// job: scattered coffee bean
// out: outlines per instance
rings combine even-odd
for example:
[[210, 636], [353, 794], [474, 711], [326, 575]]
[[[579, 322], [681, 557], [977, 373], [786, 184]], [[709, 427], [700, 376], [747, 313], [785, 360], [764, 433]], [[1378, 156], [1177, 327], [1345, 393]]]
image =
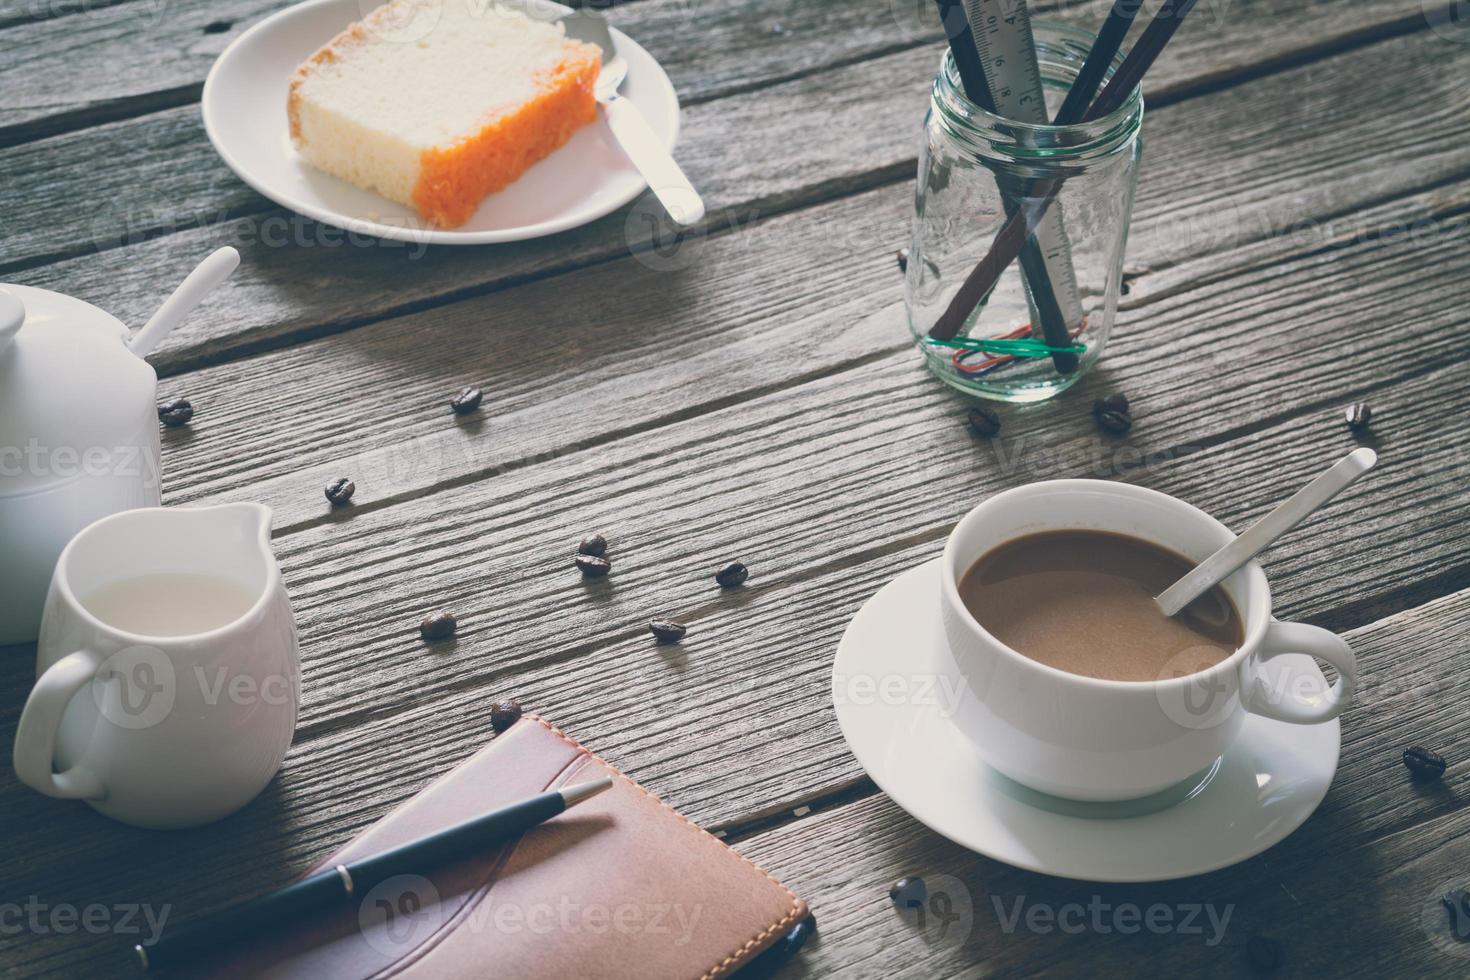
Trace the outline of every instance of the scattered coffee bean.
[[1440, 778], [1446, 770], [1447, 764], [1443, 756], [1420, 746], [1412, 746], [1403, 752], [1403, 763], [1410, 771], [1414, 778], [1430, 780]]
[[1457, 939], [1463, 942], [1470, 939], [1470, 890], [1463, 888], [1455, 888], [1441, 895], [1441, 901], [1449, 913], [1451, 930]]
[[1344, 414], [1347, 425], [1352, 431], [1359, 432], [1367, 429], [1371, 425], [1372, 413], [1371, 406], [1365, 402], [1356, 402], [1346, 408]]
[[974, 406], [969, 409], [967, 415], [968, 424], [972, 432], [980, 437], [989, 438], [997, 435], [1001, 427], [1001, 419], [995, 411], [982, 406]]
[[894, 905], [901, 909], [908, 909], [921, 908], [928, 899], [927, 885], [922, 877], [907, 878], [900, 879], [892, 884], [889, 891], [889, 896]]
[[1256, 973], [1271, 973], [1279, 968], [1284, 958], [1283, 950], [1279, 942], [1267, 936], [1256, 935], [1249, 938], [1246, 943], [1245, 952], [1247, 963]]
[[339, 478], [328, 484], [325, 489], [325, 497], [333, 506], [340, 506], [348, 503], [355, 492], [355, 483], [348, 478]]
[[522, 717], [522, 708], [516, 700], [506, 700], [494, 703], [491, 708], [490, 718], [492, 730], [499, 735], [511, 727]]
[[1095, 400], [1093, 406], [1093, 413], [1098, 425], [1106, 431], [1116, 434], [1126, 433], [1131, 427], [1132, 421], [1126, 396], [1119, 393], [1114, 393]]
[[816, 921], [814, 915], [809, 915], [790, 930], [778, 944], [784, 956], [791, 956], [799, 950], [816, 930]]
[[439, 612], [425, 617], [420, 624], [420, 632], [422, 637], [428, 641], [442, 640], [454, 635], [457, 628], [457, 621], [455, 616], [448, 612]]
[[903, 248], [896, 251], [896, 260], [901, 273], [906, 274], [910, 252], [908, 248]]
[[194, 409], [191, 403], [185, 398], [174, 398], [158, 404], [157, 409], [159, 420], [165, 425], [171, 427], [178, 427], [188, 424], [194, 416]]
[[734, 561], [729, 563], [717, 571], [715, 578], [717, 582], [722, 588], [731, 589], [736, 588], [745, 583], [749, 575], [748, 569], [742, 562]]
[[464, 415], [473, 412], [480, 407], [483, 395], [481, 388], [466, 386], [448, 403], [456, 415]]
[[650, 631], [660, 643], [674, 643], [682, 639], [687, 634], [687, 627], [680, 623], [672, 621], [650, 621], [649, 626]]
[[600, 556], [578, 554], [574, 560], [575, 564], [581, 571], [586, 578], [601, 578], [608, 575], [612, 567], [610, 561]]
[[601, 557], [605, 555], [607, 548], [607, 542], [604, 536], [600, 534], [593, 534], [582, 539], [578, 548], [578, 553], [583, 555]]

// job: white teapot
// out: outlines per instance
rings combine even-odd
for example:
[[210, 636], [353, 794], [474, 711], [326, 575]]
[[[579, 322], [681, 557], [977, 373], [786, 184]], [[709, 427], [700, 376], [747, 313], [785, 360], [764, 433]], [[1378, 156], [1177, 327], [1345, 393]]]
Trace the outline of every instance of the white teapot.
[[236, 250], [222, 247], [197, 267], [148, 323], [131, 340], [124, 324], [95, 306], [63, 294], [28, 286], [0, 284], [0, 645], [32, 642], [37, 638], [42, 609], [57, 557], [75, 533], [103, 516], [160, 503], [161, 475], [155, 371], [143, 358], [240, 262]]

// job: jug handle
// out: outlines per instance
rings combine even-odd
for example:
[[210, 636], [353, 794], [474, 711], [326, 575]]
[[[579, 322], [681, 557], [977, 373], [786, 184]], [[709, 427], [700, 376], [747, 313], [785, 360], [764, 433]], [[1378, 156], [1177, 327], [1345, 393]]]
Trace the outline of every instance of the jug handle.
[[70, 654], [53, 664], [41, 675], [26, 701], [17, 730], [13, 755], [15, 771], [22, 782], [48, 796], [65, 799], [101, 799], [107, 794], [97, 774], [78, 765], [60, 773], [52, 772], [56, 738], [64, 712], [74, 696], [93, 680], [100, 666], [100, 659], [89, 651], [81, 650]]

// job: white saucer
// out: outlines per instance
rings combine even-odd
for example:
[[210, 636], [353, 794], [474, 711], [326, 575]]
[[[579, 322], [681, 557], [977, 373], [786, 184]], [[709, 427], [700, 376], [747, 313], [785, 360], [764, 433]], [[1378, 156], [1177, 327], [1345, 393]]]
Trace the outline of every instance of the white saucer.
[[[944, 709], [944, 688], [924, 680], [938, 675], [944, 633], [938, 615], [939, 558], [901, 575], [871, 598], [849, 624], [839, 646], [834, 667], [834, 699], [839, 724], [850, 748], [876, 784], [899, 806], [932, 829], [967, 848], [1016, 867], [1062, 877], [1105, 882], [1158, 881], [1201, 874], [1246, 860], [1285, 838], [1316, 810], [1332, 781], [1340, 754], [1339, 722], [1295, 726], [1250, 714], [1236, 742], [1204, 781], [1142, 801], [1115, 804], [1066, 801], [1030, 791], [987, 768]], [[1267, 670], [1290, 670], [1296, 684], [1304, 674], [1327, 686], [1311, 657], [1290, 655], [1273, 658]], [[853, 685], [854, 677], [873, 678], [874, 684]]]
[[[605, 215], [634, 199], [647, 185], [613, 138], [603, 117], [577, 131], [570, 141], [503, 191], [488, 198], [466, 224], [452, 230], [438, 229], [409, 208], [314, 170], [299, 157], [290, 142], [286, 110], [288, 81], [298, 65], [335, 35], [379, 5], [378, 0], [311, 0], [270, 16], [241, 35], [219, 57], [207, 77], [202, 96], [203, 121], [210, 140], [227, 165], [252, 188], [284, 207], [355, 233], [420, 243], [477, 244], [525, 240], [580, 226]], [[621, 92], [640, 108], [654, 130], [673, 148], [678, 132], [680, 107], [672, 84], [653, 56], [614, 28], [614, 40], [630, 68]], [[548, 17], [569, 12], [569, 8], [547, 2]]]

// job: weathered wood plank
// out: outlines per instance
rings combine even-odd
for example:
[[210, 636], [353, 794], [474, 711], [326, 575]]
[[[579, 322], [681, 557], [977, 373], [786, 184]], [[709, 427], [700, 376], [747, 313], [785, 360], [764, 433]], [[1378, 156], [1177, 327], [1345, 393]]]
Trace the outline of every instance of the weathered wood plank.
[[[289, 3], [282, 0], [169, 3], [149, 3], [115, 6], [91, 5], [84, 20], [50, 19], [12, 28], [0, 35], [0, 47], [12, 54], [0, 67], [0, 88], [8, 94], [0, 113], [0, 146], [155, 109], [171, 98], [178, 104], [196, 101], [204, 78], [217, 55], [241, 32]], [[938, 40], [941, 36], [932, 4], [834, 4], [811, 0], [712, 0], [693, 5], [687, 0], [647, 0], [612, 12], [611, 19], [652, 52], [665, 67], [685, 101], [705, 101], [730, 92]], [[1373, 36], [1423, 27], [1424, 9], [1414, 0], [1366, 5], [1329, 0], [1311, 5], [1292, 3], [1254, 4], [1250, 17], [1233, 10], [1203, 10], [1156, 69], [1154, 84], [1161, 93], [1174, 87], [1210, 85], [1261, 63], [1279, 61]], [[1101, 11], [1079, 0], [1033, 3], [1033, 15], [1094, 27]]]
[[[0, 810], [15, 836], [2, 862], [11, 893], [54, 905], [143, 903], [181, 915], [224, 904], [240, 893], [279, 883], [474, 750], [486, 737], [484, 695], [473, 719], [428, 709], [368, 723], [294, 749], [280, 780], [245, 812], [209, 829], [166, 835], [127, 830], [87, 811], [41, 799], [10, 783], [0, 790]], [[744, 610], [730, 610], [702, 626], [735, 628], [728, 647], [735, 664], [691, 644], [686, 663], [633, 672], [602, 659], [569, 667], [589, 683], [619, 686], [618, 696], [558, 716], [573, 732], [707, 826], [747, 814], [769, 797], [751, 791], [710, 793], [706, 784], [751, 783], [768, 766], [787, 770], [795, 781], [831, 786], [856, 777], [856, 765], [841, 744], [826, 698], [827, 657], [798, 653], [759, 664], [742, 660], [741, 623], [809, 611], [820, 617], [874, 589], [882, 561], [872, 561], [851, 576], [830, 573], [796, 597], [753, 593]], [[1457, 794], [1464, 777], [1454, 770], [1442, 791], [1414, 791], [1395, 759], [1407, 741], [1428, 740], [1450, 752], [1470, 741], [1470, 721], [1454, 708], [1466, 682], [1458, 659], [1470, 633], [1470, 593], [1460, 593], [1352, 633], [1369, 682], [1344, 721], [1344, 755], [1338, 779], [1318, 815], [1289, 842], [1233, 871], [1168, 885], [1100, 889], [1110, 902], [1221, 901], [1239, 905], [1223, 948], [1234, 952], [1252, 931], [1280, 932], [1274, 904], [1256, 913], [1278, 881], [1304, 902], [1334, 888], [1364, 899], [1373, 888], [1341, 889], [1341, 868], [1394, 852], [1403, 840], [1424, 841], [1460, 827]], [[896, 945], [884, 968], [902, 966], [925, 947], [889, 919], [885, 885], [902, 874], [952, 875], [973, 886], [978, 928], [964, 949], [930, 949], [937, 975], [972, 958], [1001, 957], [1006, 967], [1061, 961], [1068, 951], [996, 935], [989, 895], [1059, 903], [1076, 900], [1080, 886], [1015, 871], [963, 852], [924, 830], [879, 796], [758, 836], [739, 846], [784, 876], [813, 903], [825, 938], [804, 955], [808, 970], [831, 969], [868, 961], [875, 949], [850, 937], [864, 930]], [[26, 976], [123, 965], [128, 936], [24, 934], [0, 936], [0, 965]], [[668, 680], [676, 672], [721, 671], [728, 701], [722, 706], [704, 696], [687, 708]], [[556, 686], [555, 672], [542, 670], [537, 685]], [[1131, 964], [1132, 946], [1107, 952]]]
[[[850, 242], [876, 241], [908, 206], [904, 195], [888, 189], [762, 223], [741, 234], [711, 240], [675, 304], [667, 303], [667, 275], [631, 260], [583, 271], [574, 297], [557, 278], [167, 380], [163, 392], [190, 396], [199, 410], [191, 428], [166, 434], [166, 489], [172, 502], [247, 496], [275, 506], [279, 528], [319, 522], [330, 514], [320, 488], [340, 475], [357, 481], [359, 510], [515, 469], [545, 458], [748, 400], [805, 379], [887, 355], [900, 373], [913, 358], [896, 309], [902, 287], [890, 254], [871, 247], [855, 262]], [[1328, 391], [1344, 399], [1368, 390], [1381, 365], [1395, 376], [1439, 363], [1461, 351], [1462, 277], [1470, 274], [1463, 215], [1428, 219], [1414, 236], [1392, 234], [1400, 210], [1357, 214], [1321, 231], [1335, 242], [1292, 253], [1296, 239], [1274, 239], [1214, 256], [1193, 274], [1213, 276], [1193, 287], [1171, 272], [1137, 279], [1098, 377], [1062, 403], [1071, 434], [1092, 393], [1114, 384], [1149, 393], [1135, 407], [1155, 446], [1193, 444], [1315, 403]], [[483, 384], [489, 395], [479, 418], [455, 420], [444, 404], [450, 392], [465, 383]], [[625, 297], [590, 308], [579, 296]], [[1426, 262], [1442, 274], [1426, 282]], [[1026, 464], [1041, 473], [1045, 457]], [[1229, 389], [1210, 380], [1229, 375]]]
[[[309, 642], [308, 734], [336, 738], [334, 729], [421, 703], [441, 722], [446, 703], [464, 719], [489, 685], [532, 690], [542, 672], [596, 653], [593, 682], [605, 685], [608, 630], [637, 670], [648, 654], [638, 624], [653, 614], [699, 612], [716, 601], [706, 576], [730, 552], [756, 557], [757, 578], [796, 579], [913, 541], [932, 546], [955, 515], [953, 502], [1026, 479], [1092, 473], [1086, 391], [1047, 410], [1010, 414], [1002, 446], [973, 448], [959, 432], [953, 401], [920, 376], [902, 355], [875, 361], [744, 407], [716, 439], [699, 418], [597, 449], [524, 466], [477, 487], [311, 529], [281, 543]], [[1452, 404], [1459, 389], [1411, 364], [1397, 364], [1411, 379], [1398, 389], [1375, 377], [1386, 462], [1363, 506], [1379, 524], [1339, 526], [1334, 512], [1321, 525], [1332, 530], [1332, 554], [1284, 549], [1271, 557], [1288, 611], [1321, 616], [1340, 606], [1343, 596], [1410, 595], [1418, 582], [1463, 570], [1464, 542], [1453, 509], [1464, 447], [1435, 428], [1435, 394]], [[1179, 458], [1190, 445], [1192, 392], [1159, 385], [1144, 399], [1137, 393], [1159, 359], [1154, 340], [1140, 335], [1137, 355], [1108, 366], [1108, 380], [1134, 393], [1140, 423], [1128, 455], [1104, 455], [1105, 468], [1162, 454], [1144, 473], [1155, 484], [1195, 499], [1237, 525], [1265, 508], [1310, 471], [1282, 472], [1281, 463], [1345, 438], [1332, 411], [1297, 421], [1289, 413], [1313, 407], [1316, 390], [1343, 390], [1365, 364], [1328, 345], [1302, 357], [1292, 386], [1245, 385], [1193, 407], [1204, 414], [1229, 410], [1245, 430], [1236, 444]], [[1168, 294], [1182, 320], [1158, 319], [1166, 337], [1223, 297], [1250, 328], [1238, 297], [1253, 296], [1253, 316], [1273, 324], [1290, 308], [1310, 322], [1335, 322], [1332, 302], [1360, 302], [1345, 286], [1320, 281], [1317, 270], [1333, 268], [1348, 281], [1368, 276], [1355, 262], [1374, 263], [1387, 308], [1402, 307], [1379, 243], [1369, 241], [1361, 254], [1312, 255], [1297, 287], [1289, 287], [1280, 269], [1256, 270], [1239, 282], [1215, 282], [1197, 296]], [[621, 537], [618, 574], [590, 605], [565, 563], [570, 543], [589, 524]], [[411, 631], [421, 609], [442, 600], [471, 611], [460, 647], [422, 651]], [[1463, 353], [1430, 297], [1424, 297], [1412, 350], [1452, 360]], [[1210, 378], [1240, 344], [1224, 336], [1219, 360], [1179, 337], [1162, 353]], [[585, 686], [533, 700], [569, 715], [579, 705], [601, 705]], [[777, 655], [798, 656], [785, 622], [768, 622]], [[790, 799], [800, 782], [784, 774], [762, 799]], [[1340, 562], [1357, 577], [1329, 583], [1317, 570]], [[529, 602], [560, 622], [551, 647], [543, 619], [525, 612]], [[851, 525], [831, 521], [831, 499], [844, 500]], [[5, 687], [18, 692], [29, 680], [22, 662]], [[851, 606], [822, 626], [829, 644]], [[943, 501], [924, 498], [936, 480], [948, 489]], [[1378, 341], [1366, 336], [1341, 338], [1365, 351]], [[1362, 560], [1378, 550], [1393, 556], [1376, 568]], [[869, 586], [912, 562], [883, 566]], [[743, 677], [764, 677], [770, 669], [752, 664]], [[1435, 547], [1414, 553], [1412, 544], [1433, 538]], [[1204, 362], [1172, 355], [1191, 348]], [[675, 751], [668, 764], [678, 770], [686, 760]], [[1443, 261], [1433, 248], [1413, 257]]]
[[[740, 426], [764, 448], [759, 460], [707, 438], [678, 452], [646, 439], [641, 453], [626, 445], [546, 463], [537, 483], [522, 483], [499, 502], [439, 497], [437, 514], [398, 506], [279, 543], [306, 644], [306, 699], [298, 758], [310, 769], [336, 752], [316, 745], [362, 746], [403, 732], [420, 760], [446, 759], [483, 729], [486, 698], [497, 693], [517, 693], [668, 787], [705, 820], [734, 820], [850, 782], [855, 776], [824, 715], [827, 653], [851, 610], [884, 579], [932, 553], [963, 500], [1030, 477], [1026, 470], [1002, 474], [953, 429], [946, 398], [925, 406], [902, 401], [913, 377], [863, 383], [873, 403], [893, 403], [909, 424], [892, 425], [859, 400], [847, 428], [833, 426], [828, 411], [747, 413]], [[1317, 615], [1348, 596], [1414, 584], [1427, 561], [1465, 573], [1466, 542], [1456, 489], [1439, 503], [1422, 486], [1443, 487], [1463, 457], [1424, 416], [1385, 432], [1383, 470], [1334, 513], [1301, 530], [1270, 557], [1284, 615]], [[1193, 500], [1238, 525], [1297, 484], [1338, 430], [1336, 419], [1291, 420], [1220, 447], [1148, 466], [1135, 477]], [[611, 534], [618, 568], [611, 580], [590, 588], [578, 583], [566, 560], [571, 541], [589, 525]], [[413, 633], [419, 613], [441, 603], [459, 611], [463, 624], [456, 644], [424, 648]], [[652, 647], [640, 624], [657, 615], [686, 615], [694, 629], [685, 647], [666, 656]], [[756, 576], [745, 593], [722, 597], [708, 579], [714, 565], [735, 554], [751, 562]], [[1388, 404], [1421, 404], [1432, 417], [1435, 393], [1453, 400], [1446, 377], [1432, 376], [1405, 383]], [[815, 487], [803, 470], [813, 458], [841, 460]], [[4, 684], [14, 704], [29, 678], [15, 659]], [[950, 478], [934, 462], [949, 455], [975, 471]], [[810, 398], [820, 409], [837, 396], [840, 378]], [[923, 506], [921, 493], [941, 479], [947, 496]], [[1282, 463], [1307, 459], [1295, 473]]]
[[[304, 633], [315, 641], [302, 729], [342, 726], [384, 707], [380, 693], [407, 686], [391, 710], [596, 652], [611, 639], [640, 638], [646, 620], [741, 600], [721, 596], [711, 579], [720, 562], [739, 557], [772, 586], [914, 539], [936, 541], [970, 501], [1006, 486], [1059, 475], [1112, 475], [1127, 466], [1130, 478], [1180, 494], [1238, 526], [1279, 500], [1351, 443], [1334, 406], [1306, 415], [1285, 413], [1217, 446], [1197, 449], [1152, 428], [1152, 408], [1140, 408], [1141, 431], [1124, 447], [1098, 439], [1081, 404], [1073, 414], [1011, 418], [1014, 433], [991, 446], [975, 446], [957, 423], [952, 399], [920, 381], [908, 364], [876, 363], [748, 404], [721, 430], [698, 418], [500, 475], [494, 479], [306, 529], [278, 541]], [[1443, 573], [1465, 576], [1470, 544], [1457, 477], [1470, 437], [1444, 429], [1435, 416], [1463, 397], [1470, 371], [1458, 366], [1388, 384], [1374, 394], [1384, 418], [1377, 440], [1385, 458], [1369, 485], [1271, 554], [1285, 614], [1323, 616], [1343, 604], [1389, 599]], [[588, 586], [570, 566], [569, 551], [585, 528], [601, 528], [618, 541], [613, 578]], [[457, 610], [463, 619], [457, 645], [422, 649], [414, 631], [420, 616], [440, 604]], [[1340, 579], [1320, 574], [1320, 568], [1343, 568]]]
[[[84, 257], [9, 274], [19, 281], [68, 291], [107, 305], [129, 323], [143, 320], [182, 272], [215, 245], [234, 242], [246, 252], [245, 264], [219, 300], [164, 347], [159, 362], [168, 370], [334, 330], [452, 298], [485, 293], [519, 281], [649, 248], [655, 239], [648, 202], [575, 232], [511, 249], [418, 249], [388, 242], [354, 248], [333, 231], [271, 211], [228, 220], [232, 210], [261, 207], [185, 129], [198, 124], [180, 110], [90, 132], [128, 141], [134, 169], [153, 183], [93, 174], [85, 162], [65, 163], [69, 150], [25, 165], [15, 159], [73, 139], [67, 136], [0, 153], [43, 220], [4, 243], [3, 259], [81, 248]], [[1452, 137], [1470, 125], [1470, 112], [1445, 87], [1470, 53], [1470, 45], [1430, 44], [1412, 36], [1345, 54], [1148, 114], [1148, 159], [1141, 184], [1130, 257], [1144, 269], [1174, 262], [1443, 183], [1464, 173], [1466, 141]], [[714, 226], [748, 229], [759, 217], [907, 176], [933, 52], [926, 47], [689, 109], [682, 156], [712, 205]], [[1403, 92], [1413, 87], [1444, 114], [1441, 142], [1426, 147], [1421, 126], [1391, 133]], [[114, 240], [123, 228], [186, 227], [209, 226], [93, 255], [89, 236]], [[1365, 74], [1399, 80], [1380, 88], [1385, 104], [1376, 108], [1346, 94], [1346, 78]], [[806, 128], [806, 110], [821, 101], [832, 138], [813, 142], [784, 127]], [[724, 151], [728, 131], [740, 131], [769, 148], [733, 157]], [[53, 188], [88, 186], [109, 197], [79, 209], [76, 199]], [[886, 248], [906, 238], [906, 219], [895, 218], [891, 234], [853, 245]], [[1222, 167], [1221, 132], [1230, 134], [1237, 162]], [[1239, 205], [1231, 205], [1242, 173], [1251, 175]], [[1191, 173], [1198, 182], [1184, 187], [1168, 174]], [[872, 85], [882, 100], [856, 97]], [[187, 178], [167, 178], [182, 166]], [[1338, 111], [1322, 111], [1335, 98]]]
[[123, 3], [144, 2], [161, 3], [165, 0], [3, 0], [0, 4], [0, 31], [51, 19], [84, 14], [95, 14], [106, 8]]
[[[133, 116], [163, 93], [178, 93], [181, 100], [196, 101], [204, 79], [217, 56], [240, 34], [272, 13], [290, 5], [289, 0], [230, 0], [169, 4], [168, 17], [154, 4], [94, 11], [84, 22], [44, 21], [0, 34], [0, 45], [16, 54], [0, 68], [0, 85], [8, 94], [0, 113], [0, 146], [85, 124], [91, 119]], [[809, 0], [708, 0], [692, 8], [688, 0], [645, 0], [609, 12], [610, 20], [651, 51], [666, 69], [684, 101], [707, 101], [729, 91], [749, 88], [793, 73], [861, 59], [880, 51], [932, 41], [937, 33], [931, 13], [908, 29], [886, 4], [838, 5]], [[691, 28], [698, 30], [698, 44], [690, 43]]]
[[[770, 832], [738, 846], [808, 899], [818, 920], [818, 937], [781, 976], [869, 976], [934, 978], [1035, 975], [1093, 977], [1204, 976], [1463, 977], [1470, 951], [1450, 934], [1448, 915], [1437, 899], [1451, 884], [1464, 888], [1470, 880], [1470, 812], [1461, 809], [1396, 836], [1370, 842], [1355, 830], [1352, 813], [1327, 814], [1340, 789], [1367, 783], [1376, 797], [1396, 797], [1412, 808], [1416, 793], [1397, 764], [1368, 763], [1346, 743], [1342, 767], [1323, 811], [1281, 845], [1235, 868], [1174, 882], [1126, 886], [1072, 882], [1017, 870], [966, 851], [927, 830], [882, 796]], [[924, 926], [895, 910], [886, 893], [892, 880], [917, 874], [925, 876], [952, 904], [936, 906]], [[1246, 945], [1259, 937], [1279, 943], [1282, 964], [1275, 971], [1253, 965]], [[1152, 930], [1140, 912], [1159, 906]], [[1396, 741], [1371, 749], [1393, 757]], [[948, 911], [948, 929], [934, 911]]]

